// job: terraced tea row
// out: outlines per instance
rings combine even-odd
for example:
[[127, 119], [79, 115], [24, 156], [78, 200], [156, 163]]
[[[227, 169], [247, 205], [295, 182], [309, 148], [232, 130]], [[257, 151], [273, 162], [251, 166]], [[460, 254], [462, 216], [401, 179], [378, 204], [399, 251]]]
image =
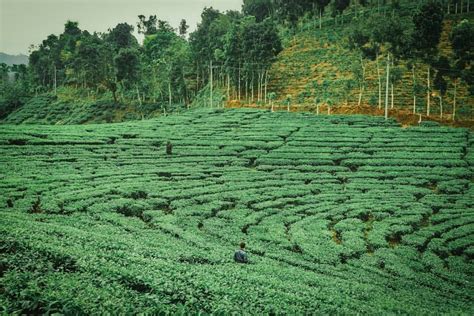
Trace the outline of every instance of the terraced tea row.
[[[106, 311], [127, 313], [139, 309], [146, 312], [227, 312], [350, 313], [472, 313], [474, 236], [473, 140], [468, 130], [437, 127], [401, 128], [394, 122], [375, 117], [352, 116], [344, 117], [242, 110], [198, 110], [181, 115], [133, 123], [78, 126], [0, 126], [0, 190], [2, 249], [2, 281], [5, 286], [0, 298], [7, 311], [39, 312], [72, 310], [87, 313]], [[242, 266], [232, 263], [233, 248], [242, 240], [247, 241], [251, 264]], [[171, 156], [165, 153], [168, 140], [173, 144]]]

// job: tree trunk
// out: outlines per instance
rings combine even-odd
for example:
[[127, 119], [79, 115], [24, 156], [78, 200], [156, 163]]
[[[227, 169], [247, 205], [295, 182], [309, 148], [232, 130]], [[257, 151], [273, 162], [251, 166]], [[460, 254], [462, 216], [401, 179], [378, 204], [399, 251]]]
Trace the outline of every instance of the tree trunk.
[[416, 84], [415, 69], [415, 65], [412, 66], [413, 85], [413, 114], [416, 114]]
[[364, 86], [360, 85], [359, 90], [358, 106], [359, 108], [361, 105], [361, 103], [363, 91], [363, 87]]
[[213, 72], [212, 59], [210, 62], [210, 107], [213, 108]]
[[391, 87], [391, 109], [394, 109], [394, 85], [392, 82]]
[[254, 71], [252, 71], [251, 87], [251, 103], [255, 102], [254, 101]]
[[439, 98], [440, 104], [440, 118], [443, 119], [443, 104], [442, 97], [440, 94]]
[[247, 71], [245, 78], [245, 96], [246, 102], [249, 102], [248, 89], [248, 73]]
[[257, 73], [257, 102], [260, 102], [261, 100], [261, 73], [259, 70]]
[[269, 70], [265, 71], [265, 93], [264, 91], [265, 97], [265, 104], [267, 104], [267, 94], [268, 78], [268, 71]]
[[362, 76], [362, 82], [360, 83], [360, 87], [358, 103], [358, 107], [360, 107], [361, 106], [362, 98], [364, 90], [365, 80], [365, 66], [363, 62], [363, 59], [361, 58]]
[[389, 87], [389, 83], [390, 65], [390, 54], [388, 54], [387, 57], [387, 70], [386, 87], [385, 104], [385, 118], [387, 121], [388, 117], [388, 106], [389, 90], [388, 92]]
[[317, 115], [319, 115], [319, 110], [320, 106], [321, 105], [317, 104]]
[[199, 91], [199, 69], [196, 74], [196, 96]]
[[230, 100], [230, 76], [231, 75], [227, 74], [227, 100]]
[[57, 70], [55, 64], [54, 66], [54, 92], [56, 96], [57, 94]]
[[427, 81], [427, 115], [429, 118], [430, 114], [430, 66], [428, 66]]
[[241, 98], [241, 67], [239, 62], [238, 75], [238, 99], [240, 102]]
[[140, 94], [139, 89], [137, 84], [136, 87], [137, 97], [138, 99], [140, 107], [142, 105], [142, 101], [140, 97]]
[[271, 106], [271, 112], [274, 112], [274, 105], [273, 100], [270, 100]]
[[322, 29], [322, 9], [320, 9], [319, 12], [319, 28]]
[[381, 109], [382, 103], [382, 79], [381, 77], [378, 56], [378, 54], [377, 52], [376, 58], [376, 62], [378, 81], [378, 108]]
[[455, 121], [456, 109], [456, 104], [457, 88], [457, 81], [455, 81], [454, 84], [454, 94], [453, 107], [453, 111], [452, 120]]
[[169, 104], [170, 108], [172, 104], [172, 95], [171, 84], [171, 80], [169, 80], [168, 85], [169, 102]]

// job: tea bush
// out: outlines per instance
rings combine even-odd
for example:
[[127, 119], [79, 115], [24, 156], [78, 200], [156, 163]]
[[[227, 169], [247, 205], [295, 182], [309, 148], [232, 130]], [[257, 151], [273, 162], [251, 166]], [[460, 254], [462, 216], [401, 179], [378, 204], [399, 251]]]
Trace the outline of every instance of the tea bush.
[[[468, 130], [429, 126], [404, 128], [378, 117], [350, 116], [326, 116], [250, 110], [195, 109], [184, 113], [137, 122], [82, 126], [0, 125], [0, 254], [1, 282], [0, 301], [3, 313], [126, 314], [139, 312], [162, 314], [170, 313], [323, 314], [472, 314], [474, 294], [472, 271], [474, 248], [474, 205], [472, 135]], [[247, 242], [250, 261], [249, 265], [236, 265], [231, 258], [240, 241]], [[168, 140], [173, 144], [172, 155], [165, 153]]]

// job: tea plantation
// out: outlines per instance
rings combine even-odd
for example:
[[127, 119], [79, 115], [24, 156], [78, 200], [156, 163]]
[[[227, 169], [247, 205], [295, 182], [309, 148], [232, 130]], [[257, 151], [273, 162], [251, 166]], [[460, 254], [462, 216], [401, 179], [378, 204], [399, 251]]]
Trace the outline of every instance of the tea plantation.
[[[163, 313], [190, 312], [259, 314], [263, 313], [374, 314], [474, 314], [474, 151], [474, 138], [468, 130], [426, 125], [402, 129], [396, 122], [377, 117], [353, 116], [321, 116], [250, 110], [195, 110], [183, 114], [139, 122], [99, 125], [44, 126], [32, 125], [0, 125], [0, 305], [4, 313]], [[241, 240], [247, 243], [250, 265], [233, 263], [233, 254]], [[165, 154], [168, 140], [174, 145], [172, 155]]]

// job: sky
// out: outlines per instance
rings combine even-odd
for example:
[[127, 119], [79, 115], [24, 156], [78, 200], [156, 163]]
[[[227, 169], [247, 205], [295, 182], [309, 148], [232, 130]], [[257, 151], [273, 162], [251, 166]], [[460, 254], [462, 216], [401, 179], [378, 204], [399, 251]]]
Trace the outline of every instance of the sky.
[[156, 14], [158, 19], [169, 21], [172, 26], [177, 28], [182, 18], [186, 19], [191, 31], [195, 29], [197, 24], [200, 20], [200, 15], [204, 7], [212, 7], [221, 11], [232, 10], [240, 10], [243, 2], [242, 0], [0, 0], [0, 52], [11, 54], [28, 54], [28, 49], [31, 44], [38, 45], [50, 34], [58, 34], [62, 33], [66, 20], [78, 21], [81, 29], [91, 32], [104, 32], [122, 22], [126, 22], [134, 26], [136, 31], [136, 23], [140, 14], [147, 16]]

